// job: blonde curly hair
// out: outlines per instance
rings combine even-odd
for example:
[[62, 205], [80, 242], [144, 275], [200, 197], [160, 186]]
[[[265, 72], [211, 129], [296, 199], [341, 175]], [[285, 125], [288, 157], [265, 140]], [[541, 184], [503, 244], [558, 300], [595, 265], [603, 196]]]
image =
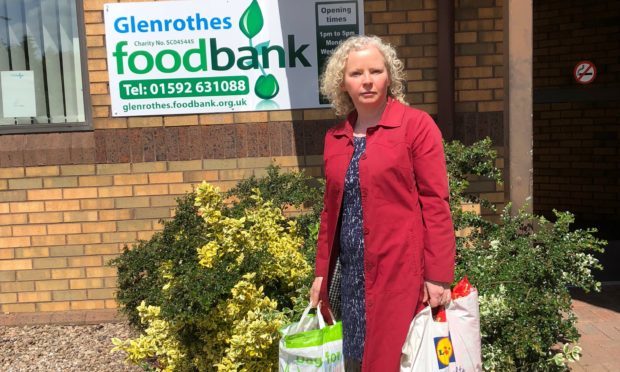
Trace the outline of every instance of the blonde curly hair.
[[390, 85], [388, 88], [388, 95], [401, 102], [406, 104], [404, 97], [405, 82], [404, 67], [403, 63], [397, 56], [396, 50], [389, 44], [382, 41], [379, 37], [371, 35], [357, 35], [347, 39], [338, 46], [328, 60], [324, 72], [321, 77], [320, 82], [320, 91], [330, 102], [337, 116], [345, 116], [355, 109], [350, 97], [347, 92], [342, 90], [342, 86], [344, 81], [344, 72], [350, 51], [357, 51], [365, 49], [370, 46], [376, 47], [383, 56], [390, 80]]

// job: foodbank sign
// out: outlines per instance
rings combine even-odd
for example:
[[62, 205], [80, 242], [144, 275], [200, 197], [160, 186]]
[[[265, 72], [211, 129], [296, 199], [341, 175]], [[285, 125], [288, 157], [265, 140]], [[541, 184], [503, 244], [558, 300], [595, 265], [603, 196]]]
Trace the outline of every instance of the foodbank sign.
[[212, 0], [123, 3], [105, 4], [104, 9], [109, 83], [113, 116], [132, 116], [270, 110], [325, 107], [326, 103], [319, 94], [318, 79], [326, 60], [336, 47], [349, 36], [363, 33], [363, 0], [339, 1], [288, 0], [284, 1], [250, 0], [220, 1]]

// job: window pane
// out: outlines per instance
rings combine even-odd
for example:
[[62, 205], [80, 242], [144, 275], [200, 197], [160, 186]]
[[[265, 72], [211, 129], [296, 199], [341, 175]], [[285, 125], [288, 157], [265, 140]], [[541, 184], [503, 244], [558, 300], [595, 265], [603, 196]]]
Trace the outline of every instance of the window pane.
[[85, 121], [79, 34], [77, 21], [76, 0], [0, 0], [0, 89], [0, 125], [9, 126], [19, 125], [77, 123]]

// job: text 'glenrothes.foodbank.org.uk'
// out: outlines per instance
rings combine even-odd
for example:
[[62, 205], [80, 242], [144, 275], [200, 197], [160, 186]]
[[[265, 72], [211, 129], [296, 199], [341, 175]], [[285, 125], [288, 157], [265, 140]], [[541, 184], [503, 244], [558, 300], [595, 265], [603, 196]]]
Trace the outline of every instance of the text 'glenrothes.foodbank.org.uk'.
[[182, 108], [196, 108], [219, 107], [226, 107], [233, 110], [236, 107], [244, 107], [248, 104], [246, 98], [238, 98], [240, 99], [217, 100], [213, 99], [207, 100], [199, 100], [164, 102], [157, 101], [138, 103], [140, 104], [128, 103], [123, 105], [123, 110], [125, 113], [133, 111], [161, 109]]

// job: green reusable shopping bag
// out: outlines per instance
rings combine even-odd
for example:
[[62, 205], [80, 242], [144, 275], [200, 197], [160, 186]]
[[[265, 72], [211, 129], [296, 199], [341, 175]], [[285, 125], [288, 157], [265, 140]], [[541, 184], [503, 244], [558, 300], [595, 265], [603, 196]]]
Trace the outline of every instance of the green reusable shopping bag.
[[279, 372], [313, 372], [317, 371], [326, 372], [339, 372], [344, 371], [344, 361], [342, 353], [342, 322], [337, 322], [332, 325], [326, 325], [319, 308], [315, 317], [309, 314], [311, 306], [308, 306], [299, 321], [286, 326], [279, 331], [282, 335], [279, 345]]

